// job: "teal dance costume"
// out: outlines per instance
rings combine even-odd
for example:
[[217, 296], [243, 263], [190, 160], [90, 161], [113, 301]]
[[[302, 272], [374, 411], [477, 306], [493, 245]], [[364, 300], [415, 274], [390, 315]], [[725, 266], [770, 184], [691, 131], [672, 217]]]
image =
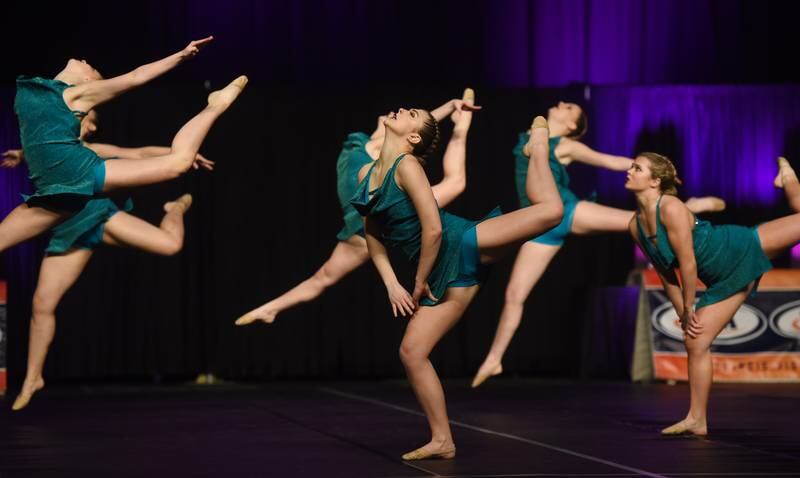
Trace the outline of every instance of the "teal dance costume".
[[[570, 179], [565, 166], [559, 162], [554, 150], [562, 138], [557, 136], [549, 138], [549, 155], [548, 162], [564, 206], [564, 214], [562, 220], [557, 226], [530, 240], [529, 242], [558, 246], [563, 245], [565, 238], [570, 232], [575, 210], [580, 199], [569, 189]], [[529, 199], [526, 192], [526, 186], [529, 158], [523, 154], [523, 149], [529, 138], [529, 133], [524, 132], [519, 134], [519, 142], [513, 150], [515, 158], [516, 170], [515, 178], [520, 208], [527, 207], [532, 204]]]
[[126, 211], [132, 210], [133, 206], [131, 199], [126, 199], [122, 205], [118, 205], [114, 200], [107, 198], [96, 198], [88, 201], [80, 211], [52, 229], [52, 236], [45, 253], [49, 255], [63, 254], [74, 248], [94, 250], [102, 241], [106, 222], [115, 214], [121, 210]]
[[[121, 210], [128, 212], [133, 209], [133, 203], [130, 197], [121, 202], [105, 197], [96, 197], [88, 201], [81, 210], [53, 228], [50, 241], [45, 252], [49, 255], [56, 255], [63, 254], [74, 248], [92, 250], [102, 243], [103, 236], [106, 222], [115, 214]], [[113, 160], [117, 158], [109, 158], [106, 160]]]
[[17, 91], [15, 99], [15, 111], [18, 116], [22, 146], [29, 169], [29, 177], [35, 187], [35, 192], [29, 196], [22, 196], [30, 206], [46, 205], [51, 208], [75, 211], [81, 209], [86, 202], [102, 190], [105, 179], [104, 160], [83, 145], [79, 139], [80, 129], [80, 117], [85, 116], [85, 112], [71, 111], [63, 100], [63, 91], [72, 86], [57, 80], [20, 76], [17, 80]]
[[[369, 182], [374, 164], [370, 168], [365, 178], [360, 183], [351, 203], [362, 216], [368, 216], [379, 225], [381, 232], [381, 241], [390, 249], [398, 248], [409, 261], [418, 263], [421, 246], [421, 225], [414, 205], [406, 193], [399, 188], [394, 177], [397, 166], [406, 155], [400, 155], [387, 173], [381, 185], [373, 191], [369, 191]], [[481, 283], [488, 272], [488, 266], [480, 263], [480, 259], [475, 226], [483, 220], [500, 215], [500, 210], [497, 208], [481, 221], [470, 221], [439, 209], [443, 232], [440, 248], [433, 268], [427, 280], [432, 293], [437, 298], [441, 300], [448, 287], [467, 287]], [[423, 297], [422, 305], [436, 305], [434, 301]]]
[[373, 161], [367, 152], [365, 147], [371, 138], [366, 134], [359, 132], [349, 134], [343, 145], [337, 161], [337, 191], [344, 218], [344, 225], [341, 231], [336, 236], [339, 241], [345, 241], [354, 235], [364, 236], [363, 221], [359, 213], [350, 203], [358, 187], [358, 173], [363, 166]]
[[[750, 294], [756, 294], [758, 282], [763, 274], [773, 267], [763, 251], [756, 228], [733, 225], [725, 225], [715, 226], [706, 221], [695, 219], [695, 225], [692, 234], [699, 279], [707, 286], [707, 290], [700, 298], [696, 305], [696, 309], [719, 302], [745, 289], [752, 282], [756, 282]], [[668, 240], [667, 232], [660, 220], [660, 206], [661, 198], [659, 198], [656, 209], [656, 236], [647, 237], [643, 229], [637, 213], [636, 219], [639, 239], [642, 249], [659, 271], [663, 274], [674, 269], [679, 265]], [[657, 244], [651, 243], [654, 238]]]

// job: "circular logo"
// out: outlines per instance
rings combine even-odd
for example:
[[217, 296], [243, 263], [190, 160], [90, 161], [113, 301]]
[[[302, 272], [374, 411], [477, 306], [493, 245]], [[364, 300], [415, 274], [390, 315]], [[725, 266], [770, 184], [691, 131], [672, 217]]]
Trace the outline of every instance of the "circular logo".
[[770, 316], [769, 323], [770, 328], [777, 334], [792, 339], [800, 339], [800, 300], [787, 303], [775, 309]]
[[[716, 345], [733, 345], [743, 343], [762, 335], [768, 326], [766, 317], [757, 309], [744, 303], [737, 311], [732, 319], [711, 344]], [[654, 310], [652, 314], [652, 324], [660, 332], [674, 339], [682, 341], [684, 335], [678, 315], [670, 302], [666, 302]]]

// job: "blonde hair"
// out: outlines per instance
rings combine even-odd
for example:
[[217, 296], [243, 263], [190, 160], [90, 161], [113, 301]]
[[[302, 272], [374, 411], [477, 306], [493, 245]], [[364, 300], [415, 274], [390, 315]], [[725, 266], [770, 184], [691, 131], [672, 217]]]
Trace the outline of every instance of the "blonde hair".
[[677, 196], [677, 186], [683, 183], [678, 177], [676, 168], [670, 159], [657, 153], [649, 152], [642, 152], [636, 156], [647, 158], [650, 164], [651, 177], [654, 179], [660, 179], [661, 181], [659, 189], [662, 193], [670, 195]]

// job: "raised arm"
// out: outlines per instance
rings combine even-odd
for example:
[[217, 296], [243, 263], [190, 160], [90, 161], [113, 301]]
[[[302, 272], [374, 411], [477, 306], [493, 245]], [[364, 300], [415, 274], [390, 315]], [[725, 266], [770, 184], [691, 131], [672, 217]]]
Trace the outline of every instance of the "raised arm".
[[[100, 157], [106, 159], [116, 158], [135, 159], [150, 159], [168, 154], [172, 151], [169, 147], [157, 146], [149, 146], [137, 148], [132, 148], [120, 147], [115, 145], [100, 143], [92, 143], [84, 142], [84, 146], [92, 150]], [[193, 168], [196, 169], [203, 168], [212, 171], [215, 163], [209, 160], [199, 153], [195, 157]]]
[[596, 167], [600, 167], [616, 171], [627, 171], [631, 166], [633, 159], [622, 156], [619, 156], [598, 152], [578, 141], [566, 139], [561, 142], [558, 147], [560, 155], [567, 158], [570, 161], [579, 161]]
[[194, 56], [205, 46], [214, 39], [210, 36], [203, 39], [190, 42], [188, 46], [178, 52], [160, 60], [139, 67], [130, 72], [113, 78], [87, 82], [65, 90], [64, 97], [70, 108], [74, 110], [88, 111], [131, 89], [142, 85], [169, 71], [185, 60]]
[[84, 142], [84, 145], [95, 152], [100, 157], [106, 159], [114, 158], [141, 159], [168, 154], [170, 151], [170, 147], [150, 146], [138, 148], [128, 148], [109, 144]]
[[466, 103], [463, 99], [452, 99], [440, 106], [430, 112], [437, 122], [441, 122], [455, 111], [458, 110], [477, 111], [482, 107]]
[[[467, 181], [466, 166], [466, 149], [467, 137], [473, 114], [471, 110], [456, 109], [451, 113], [450, 117], [454, 124], [454, 128], [443, 157], [443, 164], [444, 176], [440, 182], [432, 186], [434, 196], [439, 206], [444, 207], [450, 203], [465, 190]], [[464, 90], [463, 103], [469, 106], [474, 105], [474, 92], [470, 87]]]
[[426, 175], [420, 163], [412, 155], [407, 155], [400, 163], [397, 168], [397, 175], [398, 185], [407, 193], [415, 207], [421, 226], [421, 248], [415, 281], [415, 287], [412, 295], [416, 305], [424, 295], [435, 301], [439, 299], [432, 295], [427, 280], [434, 266], [441, 245], [442, 233], [442, 226], [438, 207]]
[[696, 293], [697, 273], [697, 266], [694, 251], [692, 233], [694, 218], [692, 214], [681, 201], [676, 198], [665, 196], [661, 208], [661, 220], [667, 231], [668, 240], [677, 258], [680, 274], [683, 309], [681, 317], [683, 327], [687, 334], [693, 338], [700, 332], [701, 328], [697, 322], [694, 313], [694, 305]]

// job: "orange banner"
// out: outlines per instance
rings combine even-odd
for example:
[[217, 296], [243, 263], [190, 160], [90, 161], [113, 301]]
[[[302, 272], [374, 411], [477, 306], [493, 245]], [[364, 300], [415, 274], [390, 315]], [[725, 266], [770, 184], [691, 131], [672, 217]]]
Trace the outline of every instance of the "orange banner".
[[[794, 290], [800, 289], [800, 269], [772, 269], [764, 274], [759, 283], [759, 291]], [[652, 266], [643, 271], [643, 282], [646, 289], [651, 290], [657, 290], [664, 289], [657, 271]], [[698, 290], [706, 290], [705, 286], [698, 278], [697, 285]], [[680, 274], [676, 274], [679, 279]]]
[[[715, 382], [780, 382], [797, 381], [800, 370], [800, 354], [796, 353], [765, 352], [761, 353], [712, 355], [713, 371], [713, 378]], [[685, 353], [674, 353], [654, 352], [655, 376], [659, 378], [684, 381], [688, 380], [688, 361]]]

